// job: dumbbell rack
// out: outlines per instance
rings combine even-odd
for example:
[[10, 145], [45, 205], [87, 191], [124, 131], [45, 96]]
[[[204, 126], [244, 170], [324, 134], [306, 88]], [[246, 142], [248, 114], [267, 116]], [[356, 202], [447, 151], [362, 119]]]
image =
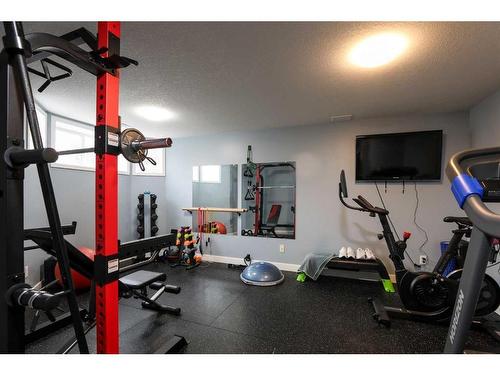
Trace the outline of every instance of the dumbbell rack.
[[[145, 233], [149, 232], [149, 237], [154, 237], [158, 233], [159, 229], [157, 225], [158, 216], [156, 212], [158, 206], [156, 202], [157, 198], [156, 195], [146, 191], [142, 194], [138, 194], [138, 199], [139, 203], [137, 205], [138, 212], [137, 217], [138, 223], [137, 230], [139, 239], [145, 238]], [[149, 220], [146, 220], [147, 211], [149, 212]], [[147, 231], [146, 225], [147, 227], [148, 225], [149, 231]], [[147, 196], [150, 199], [146, 199]]]

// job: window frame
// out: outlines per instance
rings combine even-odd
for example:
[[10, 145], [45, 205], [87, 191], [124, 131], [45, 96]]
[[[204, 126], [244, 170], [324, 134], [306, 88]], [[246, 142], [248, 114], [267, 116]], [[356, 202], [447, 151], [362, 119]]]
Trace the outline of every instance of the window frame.
[[132, 164], [131, 173], [132, 176], [145, 177], [165, 177], [166, 175], [166, 155], [165, 148], [161, 148], [159, 149], [155, 149], [160, 151], [161, 153], [162, 167], [162, 172], [158, 173], [148, 173], [148, 163], [150, 163], [146, 160], [144, 161], [146, 170], [144, 172], [140, 170], [139, 164], [137, 163], [130, 163]]
[[[200, 166], [198, 165], [194, 165], [196, 166], [192, 166], [192, 182], [200, 183]], [[196, 173], [196, 177], [195, 179], [195, 175]]]
[[[55, 147], [55, 139], [56, 126], [55, 124], [58, 119], [65, 121], [71, 125], [79, 126], [84, 128], [87, 127], [92, 129], [92, 134], [95, 130], [95, 125], [90, 124], [82, 121], [77, 120], [61, 115], [56, 114], [49, 112], [45, 112], [49, 114], [48, 121], [48, 135], [49, 133], [48, 141], [52, 147]], [[56, 162], [50, 164], [52, 168], [75, 170], [90, 172], [95, 172], [95, 164], [91, 167], [70, 165], [68, 164], [61, 164]], [[129, 162], [124, 159], [127, 163], [127, 172], [121, 171], [117, 168], [118, 175], [122, 175], [129, 176], [131, 171], [131, 167]], [[123, 158], [124, 157], [118, 154], [118, 158]]]
[[[45, 117], [45, 133], [41, 132], [42, 139], [44, 148], [49, 146], [50, 142], [50, 126], [49, 128], [51, 113], [49, 112], [42, 106], [35, 102], [35, 107], [36, 111], [42, 112]], [[27, 120], [26, 110], [23, 111], [24, 121], [24, 127], [25, 149], [29, 150], [33, 150], [33, 144], [30, 133], [28, 119]], [[37, 113], [37, 118], [39, 119]], [[39, 123], [40, 126], [40, 120]]]

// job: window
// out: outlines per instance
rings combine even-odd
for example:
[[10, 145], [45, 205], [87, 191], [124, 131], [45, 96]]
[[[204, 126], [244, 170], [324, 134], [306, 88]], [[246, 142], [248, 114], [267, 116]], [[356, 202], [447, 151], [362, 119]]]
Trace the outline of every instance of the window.
[[194, 182], [199, 182], [199, 166], [193, 166], [192, 171], [193, 171], [193, 175], [192, 180]]
[[[53, 139], [53, 147], [58, 151], [86, 148], [94, 148], [94, 131], [93, 126], [53, 116], [51, 124]], [[88, 170], [95, 170], [95, 154], [92, 152], [79, 154], [69, 155], [63, 155], [58, 158], [57, 162], [52, 164], [53, 166]]]
[[[44, 147], [47, 147], [47, 116], [46, 112], [37, 107], [36, 110], [40, 130], [43, 144]], [[27, 117], [25, 122], [27, 130], [26, 137], [26, 149], [33, 149], [33, 143], [31, 133], [28, 122]]]
[[205, 183], [221, 183], [221, 166], [219, 165], [202, 165], [204, 166], [200, 166], [200, 182]]
[[[52, 137], [52, 146], [58, 151], [86, 148], [94, 148], [94, 125], [83, 123], [53, 115], [50, 118]], [[68, 155], [61, 155], [58, 159], [52, 166], [63, 168], [86, 170], [95, 171], [95, 155], [92, 151], [87, 153]], [[118, 155], [118, 174], [130, 174], [130, 164], [122, 155]]]
[[145, 171], [141, 171], [140, 167], [138, 163], [133, 163], [133, 175], [144, 176], [165, 176], [165, 149], [150, 149], [147, 153], [148, 157], [151, 157], [156, 163], [156, 165], [151, 164], [148, 160], [144, 160]]
[[129, 162], [121, 155], [119, 155], [118, 158], [118, 173], [121, 174], [129, 175], [130, 173], [130, 162]]

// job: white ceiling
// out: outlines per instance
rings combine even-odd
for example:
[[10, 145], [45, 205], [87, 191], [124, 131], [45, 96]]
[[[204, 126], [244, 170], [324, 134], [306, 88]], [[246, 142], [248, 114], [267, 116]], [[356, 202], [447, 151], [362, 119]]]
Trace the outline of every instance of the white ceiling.
[[[358, 22], [298, 23], [194, 23], [165, 22], [147, 23], [122, 23], [122, 54], [140, 61], [139, 67], [126, 68], [121, 75], [121, 112], [123, 123], [146, 130], [146, 134], [178, 137], [217, 132], [327, 123], [331, 115], [350, 114], [357, 118], [413, 113], [466, 110], [500, 87], [500, 23], [392, 23]], [[44, 93], [35, 95], [38, 102], [51, 111], [92, 123], [95, 115], [95, 78], [76, 69], [73, 76], [65, 81], [53, 83]], [[358, 41], [379, 31], [398, 31], [407, 35], [410, 43], [407, 52], [395, 62], [384, 67], [368, 70], [352, 66], [346, 59], [350, 48]], [[163, 123], [145, 121], [134, 113], [134, 108], [145, 104], [159, 105], [175, 112], [178, 117]], [[41, 31], [59, 35], [83, 25], [74, 23], [26, 23], [26, 32]], [[85, 23], [86, 27], [95, 33], [95, 23]]]

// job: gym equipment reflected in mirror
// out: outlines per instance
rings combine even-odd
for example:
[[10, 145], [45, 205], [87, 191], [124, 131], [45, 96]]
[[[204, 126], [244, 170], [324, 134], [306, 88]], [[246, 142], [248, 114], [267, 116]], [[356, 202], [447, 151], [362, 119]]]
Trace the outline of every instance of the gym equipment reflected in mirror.
[[249, 210], [242, 214], [242, 225], [241, 236], [251, 236], [295, 239], [295, 224], [296, 172], [295, 162], [286, 162], [260, 163], [250, 163], [242, 165], [242, 208]]
[[235, 163], [234, 165], [209, 165], [193, 166], [192, 187], [192, 207], [183, 209], [193, 214], [193, 228], [197, 228], [197, 232], [217, 234], [230, 234], [235, 235], [237, 232], [238, 204], [237, 200], [238, 178], [238, 167]]

